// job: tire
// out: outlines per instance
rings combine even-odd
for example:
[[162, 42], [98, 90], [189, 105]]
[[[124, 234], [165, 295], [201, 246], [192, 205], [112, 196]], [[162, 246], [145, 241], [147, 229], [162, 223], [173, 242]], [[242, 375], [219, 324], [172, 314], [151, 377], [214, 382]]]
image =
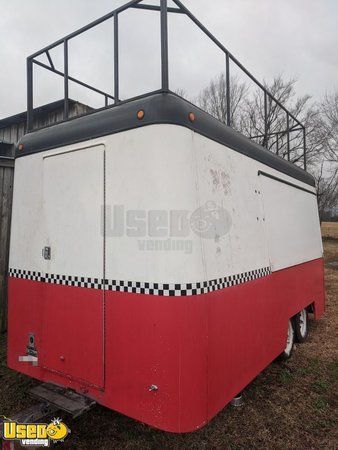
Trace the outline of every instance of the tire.
[[293, 323], [295, 334], [295, 336], [296, 342], [301, 343], [305, 342], [308, 336], [308, 328], [309, 322], [308, 313], [307, 309], [304, 309], [301, 311], [293, 317]]
[[279, 358], [280, 360], [285, 361], [289, 359], [291, 357], [295, 341], [295, 333], [292, 320], [289, 320], [288, 325], [287, 336], [285, 349], [284, 350], [281, 354]]

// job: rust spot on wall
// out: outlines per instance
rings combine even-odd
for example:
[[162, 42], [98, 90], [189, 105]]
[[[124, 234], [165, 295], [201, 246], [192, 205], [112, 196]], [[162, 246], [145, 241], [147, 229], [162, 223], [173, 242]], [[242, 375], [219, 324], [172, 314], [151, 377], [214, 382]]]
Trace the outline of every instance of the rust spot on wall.
[[230, 180], [229, 176], [224, 170], [216, 169], [210, 169], [211, 180], [213, 192], [219, 191], [223, 191], [226, 196], [229, 193], [230, 189]]

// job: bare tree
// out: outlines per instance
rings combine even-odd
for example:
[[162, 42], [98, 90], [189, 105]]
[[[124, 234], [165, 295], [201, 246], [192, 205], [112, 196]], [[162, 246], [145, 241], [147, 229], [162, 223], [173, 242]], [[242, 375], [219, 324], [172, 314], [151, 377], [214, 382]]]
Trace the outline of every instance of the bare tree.
[[321, 221], [338, 203], [338, 93], [326, 94], [318, 106], [318, 117], [315, 132], [318, 149], [319, 161], [309, 168], [316, 180], [319, 210], [320, 217]]
[[[303, 129], [290, 118], [288, 136], [286, 112], [268, 95], [267, 99], [267, 122], [265, 127], [264, 93], [259, 87], [253, 91], [249, 89], [248, 85], [234, 77], [230, 79], [230, 118], [232, 127], [263, 146], [285, 158], [289, 155], [291, 162], [302, 165], [304, 156], [304, 140]], [[292, 79], [284, 79], [280, 74], [270, 84], [266, 82], [264, 84], [267, 89], [279, 103], [286, 106], [293, 116], [297, 117], [300, 122], [306, 126], [307, 152], [307, 161], [310, 166], [318, 164], [321, 154], [325, 151], [332, 159], [337, 158], [338, 132], [337, 120], [338, 114], [338, 93], [334, 96], [327, 96], [322, 104], [318, 105], [311, 101], [311, 97], [307, 95], [299, 97], [296, 94], [296, 81]], [[222, 73], [210, 82], [209, 86], [202, 91], [197, 100], [197, 104], [203, 109], [224, 123], [227, 123], [227, 96], [225, 75]]]
[[[227, 95], [226, 78], [223, 72], [221, 74], [211, 81], [208, 87], [203, 90], [197, 99], [196, 104], [226, 125], [227, 122]], [[233, 127], [239, 131], [241, 131], [242, 112], [245, 106], [247, 91], [247, 86], [241, 82], [236, 77], [232, 77], [230, 81], [230, 120]]]
[[338, 166], [327, 169], [327, 162], [324, 158], [319, 165], [314, 171], [313, 174], [316, 180], [317, 193], [320, 221], [322, 222], [324, 218], [332, 208], [336, 206], [338, 202]]
[[[274, 133], [284, 133], [286, 130], [286, 115], [284, 110], [280, 108], [278, 104], [269, 97], [267, 99], [267, 130], [265, 130], [265, 123], [264, 92], [259, 88], [257, 88], [251, 98], [247, 100], [246, 107], [243, 111], [244, 126], [244, 130], [248, 136], [258, 136], [259, 143], [265, 146], [269, 144], [272, 149], [273, 144], [267, 142], [268, 136]], [[294, 84], [295, 86], [295, 80], [284, 80], [281, 76], [277, 76], [270, 85], [265, 82], [264, 84], [266, 88], [282, 105], [288, 105], [295, 94]], [[300, 105], [304, 106], [310, 97], [306, 97], [297, 101], [297, 111], [301, 110]], [[295, 111], [289, 111], [293, 113]]]
[[[297, 124], [290, 116], [289, 119], [289, 134], [288, 132], [286, 112], [269, 96], [267, 96], [267, 121], [265, 129], [265, 122], [264, 93], [261, 89], [257, 89], [252, 97], [247, 101], [245, 110], [243, 111], [242, 122], [244, 129], [244, 133], [249, 137], [253, 138], [261, 145], [278, 154], [284, 158], [288, 157], [288, 152], [291, 161], [295, 163], [303, 164], [304, 152], [304, 136], [302, 127]], [[318, 109], [308, 94], [297, 98], [294, 79], [285, 80], [282, 76], [277, 76], [271, 84], [264, 83], [266, 88], [279, 103], [286, 106], [292, 115], [305, 125], [307, 132], [307, 159], [309, 164], [317, 158], [319, 149], [321, 146], [319, 141], [323, 137], [318, 135], [318, 123], [320, 116]]]
[[[272, 96], [288, 109], [306, 128], [306, 139], [308, 170], [315, 176], [318, 192], [318, 200], [321, 220], [328, 210], [337, 204], [338, 176], [338, 93], [327, 94], [322, 102], [314, 103], [308, 95], [297, 97], [295, 87], [296, 83], [294, 79], [284, 79], [280, 74], [270, 84], [265, 82], [265, 86]], [[304, 155], [303, 129], [290, 118], [288, 134], [286, 113], [269, 95], [267, 99], [267, 123], [265, 123], [265, 103], [264, 92], [260, 89], [250, 90], [248, 86], [237, 78], [230, 78], [230, 114], [231, 126], [253, 140], [285, 158], [289, 156], [291, 162], [302, 166]], [[197, 100], [199, 106], [222, 122], [227, 124], [227, 92], [225, 75], [222, 73], [217, 77], [202, 91]]]
[[326, 94], [320, 106], [321, 118], [321, 131], [323, 140], [325, 143], [324, 150], [326, 159], [332, 162], [338, 162], [338, 92], [334, 92], [336, 93]]

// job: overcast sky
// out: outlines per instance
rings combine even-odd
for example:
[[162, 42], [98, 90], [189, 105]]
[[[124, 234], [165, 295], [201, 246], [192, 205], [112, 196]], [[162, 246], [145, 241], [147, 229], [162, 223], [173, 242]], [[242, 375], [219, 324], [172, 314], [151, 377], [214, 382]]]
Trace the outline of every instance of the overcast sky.
[[[234, 55], [260, 80], [269, 80], [279, 74], [298, 79], [297, 88], [300, 95], [309, 94], [318, 100], [326, 91], [338, 90], [338, 0], [182, 0], [185, 4]], [[0, 119], [26, 109], [26, 86], [25, 57], [106, 13], [126, 2], [115, 0], [0, 0]], [[121, 19], [121, 94], [123, 98], [159, 88], [160, 74], [159, 13], [136, 10]], [[175, 14], [170, 20], [170, 56], [171, 68], [170, 77], [173, 89], [184, 89], [192, 99], [215, 76], [225, 69], [223, 55], [186, 21], [184, 17]], [[86, 36], [81, 43], [80, 37], [70, 44], [70, 73], [75, 76], [113, 94], [113, 70], [112, 23], [107, 23]], [[42, 79], [41, 70], [37, 71], [35, 106], [62, 98], [62, 80], [53, 75], [53, 79]], [[71, 86], [70, 97], [98, 106], [99, 99], [90, 97], [84, 90], [78, 90]], [[62, 69], [61, 53], [53, 52], [57, 68]]]

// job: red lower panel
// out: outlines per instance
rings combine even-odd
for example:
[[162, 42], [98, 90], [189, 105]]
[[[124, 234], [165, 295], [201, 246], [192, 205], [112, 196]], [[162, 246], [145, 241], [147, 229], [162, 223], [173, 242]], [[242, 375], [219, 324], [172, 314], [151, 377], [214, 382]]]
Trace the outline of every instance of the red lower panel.
[[[33, 376], [54, 379], [53, 374], [60, 374], [67, 377], [61, 383], [66, 383], [71, 387], [77, 379], [83, 385], [93, 385], [101, 388], [104, 382], [103, 329], [103, 291], [50, 284], [15, 278], [9, 278], [8, 343], [9, 347], [8, 362], [10, 366]], [[28, 333], [34, 333], [39, 361], [38, 367], [32, 367], [30, 363], [23, 362], [19, 363], [18, 358], [24, 355], [28, 342]]]
[[[161, 429], [174, 432], [187, 432], [202, 427], [282, 351], [285, 345], [288, 319], [314, 301], [316, 317], [321, 316], [324, 308], [323, 261], [320, 259], [277, 272], [269, 276], [237, 286], [203, 295], [190, 297], [163, 297], [113, 292], [106, 292], [105, 309], [105, 321], [103, 321], [103, 303], [100, 291], [88, 289], [51, 285], [13, 278], [9, 279], [9, 333], [8, 364], [12, 368], [44, 381], [69, 386], [94, 398], [103, 405]], [[25, 351], [29, 332], [35, 332], [39, 357], [39, 367], [17, 360]], [[105, 338], [105, 362], [103, 366], [103, 334]], [[158, 386], [157, 392], [149, 390], [152, 385]], [[100, 389], [104, 381], [104, 390]]]

